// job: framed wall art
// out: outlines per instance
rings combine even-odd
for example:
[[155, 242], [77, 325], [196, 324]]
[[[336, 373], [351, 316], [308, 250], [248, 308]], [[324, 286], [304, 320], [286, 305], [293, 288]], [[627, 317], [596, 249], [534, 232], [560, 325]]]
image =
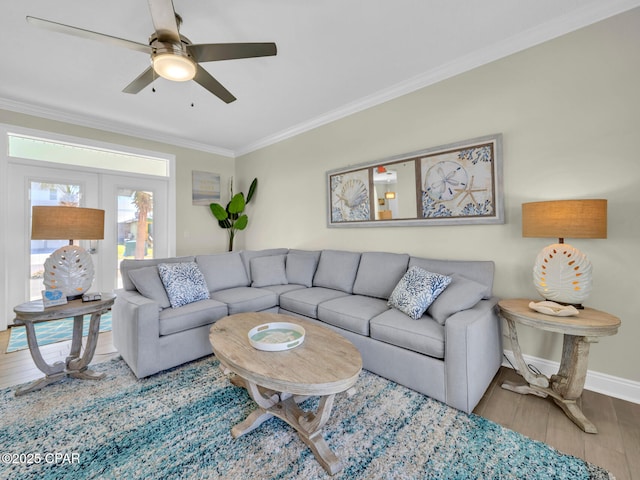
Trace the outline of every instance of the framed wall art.
[[337, 173], [329, 176], [330, 216], [331, 223], [339, 224], [368, 221], [371, 220], [372, 203], [370, 169], [366, 168], [356, 170]]
[[212, 203], [220, 201], [221, 196], [220, 179], [220, 175], [215, 173], [199, 171], [192, 171], [192, 205], [202, 205], [207, 206]]
[[502, 223], [501, 163], [498, 158], [498, 142], [495, 137], [467, 142], [433, 151], [421, 156], [416, 166], [420, 168], [420, 200], [419, 211], [424, 219], [441, 219], [460, 220], [456, 223]]
[[502, 134], [486, 136], [400, 155], [376, 161], [327, 172], [329, 204], [328, 227], [416, 226], [476, 224], [504, 224], [504, 212], [502, 178]]

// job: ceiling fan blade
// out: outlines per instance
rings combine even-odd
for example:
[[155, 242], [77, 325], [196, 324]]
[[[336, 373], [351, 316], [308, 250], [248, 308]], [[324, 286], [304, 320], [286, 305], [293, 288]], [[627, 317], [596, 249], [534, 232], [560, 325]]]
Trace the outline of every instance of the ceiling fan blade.
[[172, 0], [148, 0], [149, 7], [153, 24], [157, 34], [158, 38], [161, 42], [170, 42], [180, 44], [180, 38], [176, 16]]
[[26, 21], [35, 26], [57, 32], [71, 35], [82, 38], [94, 40], [139, 51], [147, 54], [151, 54], [151, 47], [148, 45], [96, 32], [55, 22], [31, 16], [27, 16]]
[[136, 94], [139, 92], [153, 81], [155, 77], [155, 73], [151, 65], [147, 69], [128, 85], [123, 89], [124, 93]]
[[247, 58], [267, 56], [272, 56], [277, 54], [276, 43], [228, 43], [226, 44], [195, 44], [186, 46], [188, 51], [198, 62], [203, 62], [225, 60]]
[[197, 65], [197, 70], [196, 75], [193, 80], [218, 97], [227, 104], [236, 100], [236, 97], [235, 97], [203, 68], [199, 65]]

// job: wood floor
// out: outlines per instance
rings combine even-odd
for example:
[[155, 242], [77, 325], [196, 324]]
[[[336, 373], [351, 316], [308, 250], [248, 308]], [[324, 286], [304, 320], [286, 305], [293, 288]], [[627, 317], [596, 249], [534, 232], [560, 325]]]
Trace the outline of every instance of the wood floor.
[[[582, 407], [585, 414], [598, 428], [599, 434], [586, 434], [573, 424], [551, 400], [531, 395], [522, 395], [499, 388], [504, 380], [521, 380], [513, 370], [502, 367], [474, 412], [475, 413], [536, 440], [542, 441], [565, 453], [570, 454], [606, 468], [620, 480], [640, 480], [640, 405], [588, 391], [583, 392]], [[0, 335], [0, 389], [34, 380], [43, 376], [35, 366], [27, 349], [5, 354], [10, 332], [4, 330]], [[111, 332], [100, 333], [97, 349], [92, 364], [118, 357], [112, 343]], [[65, 359], [70, 349], [70, 340], [42, 347], [43, 355], [48, 362]]]

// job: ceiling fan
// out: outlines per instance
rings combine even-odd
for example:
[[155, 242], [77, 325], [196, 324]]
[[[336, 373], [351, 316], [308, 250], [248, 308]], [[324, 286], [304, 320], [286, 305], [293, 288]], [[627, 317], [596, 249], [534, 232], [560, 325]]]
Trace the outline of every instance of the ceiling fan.
[[36, 26], [63, 33], [104, 42], [142, 52], [150, 55], [152, 65], [122, 90], [126, 93], [136, 94], [152, 82], [157, 75], [172, 81], [187, 81], [192, 79], [225, 102], [230, 103], [237, 99], [232, 94], [203, 68], [199, 64], [205, 62], [277, 55], [276, 43], [234, 43], [212, 44], [192, 44], [190, 40], [179, 33], [181, 17], [175, 13], [172, 0], [148, 0], [151, 16], [155, 31], [149, 38], [149, 44], [144, 44], [31, 16], [26, 17], [28, 22]]

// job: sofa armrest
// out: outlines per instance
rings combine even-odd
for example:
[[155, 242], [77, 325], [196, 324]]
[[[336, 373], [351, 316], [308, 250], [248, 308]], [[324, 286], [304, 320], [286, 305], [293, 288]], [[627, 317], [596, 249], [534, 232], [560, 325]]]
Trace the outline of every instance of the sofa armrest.
[[159, 331], [159, 316], [160, 308], [158, 303], [141, 295], [137, 291], [117, 290], [117, 296], [113, 308], [112, 322], [113, 338], [114, 345], [123, 358], [131, 368], [138, 378], [144, 375], [145, 366], [140, 364], [141, 360], [155, 358], [160, 336]]
[[497, 312], [497, 306], [498, 298], [494, 297], [490, 299], [482, 300], [470, 309], [459, 312], [448, 318], [445, 324], [445, 375], [447, 403], [470, 414], [480, 400], [501, 365], [502, 359], [502, 341], [501, 324]]

